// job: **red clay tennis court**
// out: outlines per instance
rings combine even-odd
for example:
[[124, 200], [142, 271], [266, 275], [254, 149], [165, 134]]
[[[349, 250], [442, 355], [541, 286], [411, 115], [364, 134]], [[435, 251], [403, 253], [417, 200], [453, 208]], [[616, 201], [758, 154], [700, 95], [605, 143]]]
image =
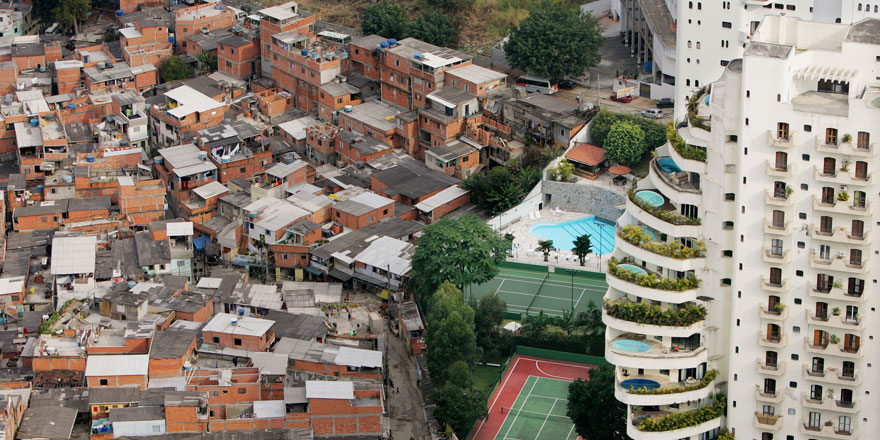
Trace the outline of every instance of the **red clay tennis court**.
[[469, 438], [473, 440], [533, 440], [556, 439], [576, 440], [578, 437], [574, 430], [574, 426], [566, 415], [568, 383], [578, 378], [587, 379], [593, 365], [547, 359], [530, 356], [517, 355], [511, 360], [511, 365], [496, 387], [488, 402], [489, 410], [488, 420], [478, 423]]

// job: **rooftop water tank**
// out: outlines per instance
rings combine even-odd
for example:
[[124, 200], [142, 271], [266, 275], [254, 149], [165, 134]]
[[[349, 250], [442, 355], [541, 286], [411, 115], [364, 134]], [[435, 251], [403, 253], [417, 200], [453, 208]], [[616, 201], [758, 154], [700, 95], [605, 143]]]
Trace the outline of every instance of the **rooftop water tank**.
[[169, 35], [168, 38], [168, 42], [173, 43], [175, 42], [175, 36], [173, 35]]
[[304, 56], [308, 56], [308, 50], [306, 49], [301, 49], [301, 55]]
[[238, 316], [244, 316], [245, 312], [245, 309], [241, 308], [237, 309]]
[[75, 109], [76, 105], [74, 104], [68, 104], [68, 109]]
[[43, 188], [43, 185], [37, 185], [36, 187], [38, 192], [42, 192]]
[[154, 162], [157, 164], [161, 164], [164, 162], [164, 158], [161, 156], [157, 156], [154, 158]]
[[86, 161], [89, 163], [93, 163], [95, 160], [95, 159], [94, 155], [87, 155], [86, 157]]
[[97, 66], [100, 69], [104, 69], [106, 65], [106, 63], [104, 62], [99, 62], [98, 61]]
[[207, 160], [207, 152], [203, 151], [200, 151], [198, 154], [198, 158], [203, 161]]
[[415, 53], [414, 56], [414, 58], [418, 60], [421, 59], [421, 54], [419, 53]]
[[231, 320], [231, 325], [237, 325], [238, 319], [237, 317], [233, 317]]
[[351, 112], [353, 108], [352, 105], [347, 105], [344, 107], [344, 111], [347, 112]]
[[120, 17], [124, 15], [124, 10], [120, 9], [116, 11], [116, 15]]
[[128, 283], [128, 287], [129, 289], [134, 288], [137, 284], [137, 282], [135, 281], [129, 281]]
[[388, 41], [389, 45], [391, 46], [395, 46], [397, 44], [397, 40], [393, 38], [390, 38]]
[[224, 8], [224, 6], [222, 5], [218, 5], [218, 10], [223, 10]]
[[380, 48], [384, 49], [388, 49], [389, 47], [389, 43], [388, 41], [384, 41], [380, 43]]
[[73, 181], [73, 177], [68, 175], [61, 176], [64, 183], [72, 183]]
[[34, 118], [30, 120], [30, 122], [31, 126], [36, 127], [38, 126], [39, 122], [40, 121], [36, 118]]
[[39, 67], [39, 71], [42, 72], [46, 72], [46, 67], [42, 65], [40, 66]]
[[321, 53], [314, 53], [310, 56], [314, 59], [319, 59], [321, 55], [319, 54]]

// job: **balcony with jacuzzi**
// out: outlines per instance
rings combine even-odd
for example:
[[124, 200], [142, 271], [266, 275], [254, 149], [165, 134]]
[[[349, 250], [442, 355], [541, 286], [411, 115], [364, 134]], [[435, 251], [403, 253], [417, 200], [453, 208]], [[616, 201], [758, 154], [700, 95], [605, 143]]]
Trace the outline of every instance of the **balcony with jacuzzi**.
[[700, 364], [708, 361], [708, 355], [706, 346], [700, 333], [695, 333], [688, 337], [665, 337], [626, 332], [611, 328], [606, 328], [605, 358], [608, 362], [619, 367], [650, 369], [681, 369], [694, 368]]
[[619, 248], [614, 251], [615, 256], [608, 260], [606, 281], [611, 289], [619, 293], [649, 300], [673, 304], [681, 304], [697, 300], [701, 281], [695, 275], [693, 271], [685, 271], [681, 272], [665, 268], [650, 261], [643, 260], [627, 255]]
[[[641, 406], [631, 405], [627, 407], [627, 435], [634, 440], [672, 440], [687, 439], [703, 435], [720, 427], [726, 408], [726, 398], [723, 394], [717, 393], [712, 396], [672, 406], [667, 405]], [[672, 420], [666, 419], [669, 416]]]
[[674, 204], [681, 204], [700, 205], [702, 202], [701, 177], [699, 173], [683, 171], [671, 157], [665, 157], [657, 157], [650, 162], [649, 176], [648, 177], [653, 185]]
[[647, 261], [670, 270], [681, 272], [695, 271], [706, 266], [704, 242], [693, 237], [676, 237], [666, 236], [666, 241], [662, 240], [663, 234], [645, 225], [623, 224], [619, 222], [616, 234], [616, 246], [619, 251], [638, 260]]
[[616, 399], [628, 405], [645, 406], [659, 406], [694, 401], [705, 398], [715, 391], [715, 386], [720, 377], [717, 370], [706, 371], [706, 366], [702, 365], [694, 368], [669, 370], [616, 368], [615, 395]]
[[[700, 202], [696, 204], [682, 203], [671, 198], [679, 193], [667, 189], [659, 188], [651, 178], [640, 180], [637, 188], [628, 192], [626, 211], [638, 221], [662, 233], [675, 237], [698, 237], [702, 235], [702, 222], [698, 215]], [[699, 197], [694, 200], [701, 200]]]
[[631, 295], [615, 295], [609, 292], [603, 304], [602, 315], [602, 321], [608, 327], [621, 332], [643, 334], [658, 337], [686, 338], [696, 333], [703, 331], [705, 327], [706, 309], [702, 304], [689, 303], [685, 304], [670, 304], [653, 301], [645, 301]]

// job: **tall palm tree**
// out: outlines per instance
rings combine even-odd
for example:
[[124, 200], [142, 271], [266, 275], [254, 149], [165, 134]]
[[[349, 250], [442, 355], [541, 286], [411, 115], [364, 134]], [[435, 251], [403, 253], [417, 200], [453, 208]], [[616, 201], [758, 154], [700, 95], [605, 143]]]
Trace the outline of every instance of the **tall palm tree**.
[[591, 237], [587, 233], [576, 238], [573, 242], [574, 246], [572, 250], [575, 255], [577, 255], [581, 266], [585, 266], [585, 259], [587, 255], [591, 252]]
[[585, 318], [581, 316], [582, 314], [571, 310], [563, 309], [562, 315], [554, 318], [554, 323], [563, 330], [570, 336], [574, 332], [581, 328], [585, 323]]
[[553, 245], [553, 240], [540, 240], [538, 243], [538, 247], [536, 248], [536, 252], [542, 252], [544, 257], [544, 262], [548, 262], [550, 252], [556, 249]]

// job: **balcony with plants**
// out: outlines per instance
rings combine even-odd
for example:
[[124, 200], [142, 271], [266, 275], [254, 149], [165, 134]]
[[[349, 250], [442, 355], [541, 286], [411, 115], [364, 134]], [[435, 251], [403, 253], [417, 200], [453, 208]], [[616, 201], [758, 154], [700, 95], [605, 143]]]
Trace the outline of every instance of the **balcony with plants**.
[[837, 194], [836, 200], [824, 200], [817, 196], [813, 195], [813, 209], [817, 211], [826, 212], [836, 214], [858, 216], [871, 216], [873, 212], [873, 202], [867, 201], [860, 202], [852, 198], [848, 192], [842, 192]]
[[645, 260], [670, 269], [683, 272], [691, 271], [704, 266], [705, 262], [705, 243], [699, 239], [690, 247], [678, 242], [667, 242], [655, 241], [655, 235], [642, 227], [631, 225], [620, 226], [617, 232], [618, 239], [618, 247], [621, 251], [638, 259]]
[[700, 285], [700, 280], [693, 274], [680, 278], [667, 277], [657, 273], [649, 271], [636, 264], [634, 259], [628, 257], [621, 260], [613, 257], [607, 261], [608, 284], [612, 287], [620, 291], [643, 298], [679, 304], [685, 301], [691, 301], [696, 297], [696, 292]]
[[849, 331], [864, 330], [865, 321], [858, 312], [853, 316], [846, 316], [838, 306], [831, 310], [831, 313], [826, 312], [818, 314], [809, 310], [805, 310], [806, 320], [808, 324], [820, 327], [825, 327]]
[[[656, 230], [675, 237], [695, 237], [701, 235], [701, 219], [697, 217], [689, 217], [679, 213], [680, 208], [669, 201], [668, 197], [664, 196], [664, 203], [659, 206], [651, 205], [637, 196], [637, 192], [644, 190], [652, 190], [652, 188], [642, 189], [628, 191], [626, 211], [640, 222], [647, 225]], [[658, 194], [661, 192], [655, 190]]]
[[790, 186], [786, 186], [784, 190], [767, 189], [765, 192], [765, 204], [775, 206], [789, 207], [793, 205], [794, 201], [794, 189]]
[[828, 142], [825, 136], [819, 135], [815, 136], [815, 147], [818, 152], [832, 154], [837, 154], [850, 156], [865, 157], [869, 158], [875, 156], [878, 150], [875, 144], [870, 142], [853, 142], [852, 134], [845, 134], [841, 137], [840, 142]]
[[697, 162], [689, 165], [695, 167], [694, 172], [705, 171], [706, 154], [706, 149], [695, 145], [688, 144], [679, 133], [674, 123], [670, 122], [667, 126], [666, 134], [670, 149], [670, 155], [675, 159], [678, 164], [680, 159], [684, 162]]
[[687, 337], [660, 337], [660, 341], [652, 335], [621, 331], [610, 326], [606, 332], [605, 357], [608, 362], [619, 367], [642, 369], [648, 370], [659, 369], [665, 369], [672, 370], [693, 368], [702, 363], [708, 362], [708, 354], [701, 335], [697, 332]]
[[667, 410], [653, 411], [643, 410], [639, 407], [630, 407], [630, 418], [632, 422], [628, 425], [627, 434], [635, 440], [646, 440], [688, 438], [705, 433], [720, 427], [722, 418], [725, 414], [727, 402], [723, 394], [718, 393], [707, 397], [706, 405], [686, 410]]
[[832, 300], [836, 300], [848, 302], [856, 302], [861, 303], [866, 301], [867, 297], [863, 291], [853, 289], [849, 287], [844, 287], [843, 283], [839, 282], [835, 282], [827, 285], [820, 285], [815, 282], [810, 282], [810, 289], [808, 289], [810, 296], [825, 301]]
[[[652, 370], [655, 374], [646, 374], [635, 376], [624, 374], [618, 374], [615, 389], [616, 398], [625, 404], [640, 406], [658, 406], [695, 401], [705, 398], [714, 391], [716, 380], [719, 374], [717, 370], [708, 370], [700, 380], [690, 377], [684, 381], [670, 380], [670, 375], [660, 375], [657, 370]], [[650, 385], [640, 387], [631, 383], [640, 381]], [[621, 369], [626, 373], [626, 369]]]
[[699, 173], [694, 173], [681, 170], [677, 165], [673, 163], [670, 157], [657, 157], [650, 162], [649, 173], [648, 177], [657, 190], [667, 197], [672, 204], [684, 204], [697, 205], [701, 204], [702, 198], [701, 182]]
[[702, 305], [688, 304], [677, 306], [664, 306], [642, 302], [633, 302], [626, 299], [619, 299], [614, 301], [606, 302], [603, 309], [603, 321], [607, 326], [621, 331], [637, 333], [655, 336], [678, 337], [687, 337], [703, 329], [707, 310]]
[[832, 356], [853, 359], [858, 359], [863, 357], [865, 350], [861, 350], [860, 345], [856, 345], [848, 346], [843, 344], [839, 336], [831, 333], [827, 340], [819, 341], [814, 341], [810, 336], [806, 336], [804, 342], [804, 348], [806, 352], [826, 356]]
[[780, 303], [776, 303], [771, 306], [767, 304], [763, 303], [759, 303], [760, 317], [761, 319], [778, 321], [782, 321], [788, 318], [789, 313], [788, 309], [784, 304]]
[[754, 426], [761, 430], [780, 430], [783, 424], [782, 421], [782, 416], [778, 415], [763, 414], [758, 412], [755, 412]]
[[814, 169], [814, 177], [817, 182], [850, 186], [873, 186], [875, 181], [874, 177], [874, 173], [869, 173], [862, 175], [850, 171], [850, 162], [845, 160], [842, 164], [839, 170], [835, 170], [829, 173], [822, 167], [817, 165]]

